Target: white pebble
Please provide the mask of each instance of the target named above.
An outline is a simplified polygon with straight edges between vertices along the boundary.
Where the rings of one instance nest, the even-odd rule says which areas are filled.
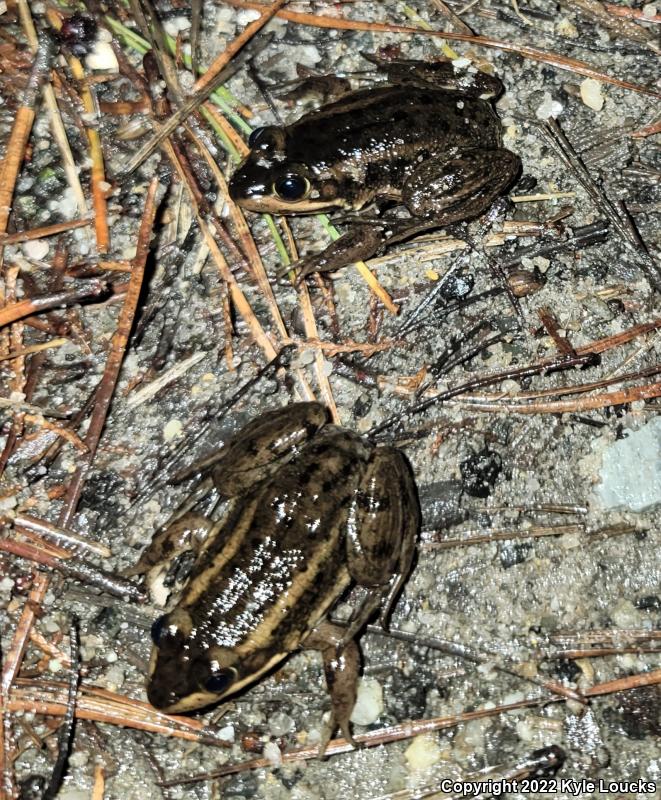
[[[107,42],[97,41],[93,49],[86,57],[85,62],[88,69],[93,70],[119,73],[119,67],[117,59],[111,45]]]
[[[656,5],[652,3],[647,3],[649,4],[644,5],[642,9],[643,16],[647,19],[653,19],[657,14],[657,9]]]
[[[237,12],[237,24],[240,26],[246,26],[250,23],[258,19],[262,15],[259,11],[251,9],[248,9]]]
[[[408,763],[409,769],[414,772],[423,770],[435,765],[441,760],[442,752],[435,735],[431,734],[423,734],[415,737],[405,752],[405,757]]]
[[[163,437],[166,442],[170,441],[178,437],[182,434],[183,426],[182,422],[176,419],[172,419],[163,427]]]
[[[171,18],[164,22],[163,26],[165,30],[171,37],[176,38],[179,32],[190,29],[191,25],[190,20],[183,16]]]
[[[537,109],[535,113],[538,119],[545,120],[552,117],[558,117],[563,110],[563,105],[559,102],[553,99],[547,91],[544,95],[544,99],[540,106]]]
[[[367,725],[374,724],[384,711],[383,690],[381,685],[375,678],[363,678],[359,681],[356,702],[351,717],[351,722],[361,725]]]
[[[218,736],[221,740],[229,742],[233,742],[235,738],[235,731],[233,725],[229,724],[218,731]]]
[[[275,712],[269,719],[269,731],[272,736],[277,737],[281,737],[295,730],[295,723],[293,719],[283,712]]]
[[[596,111],[601,111],[604,104],[604,97],[601,91],[601,83],[591,78],[587,78],[580,84],[580,90],[581,98],[584,104]]]
[[[278,745],[274,742],[268,742],[264,747],[263,754],[264,758],[271,764],[276,767],[281,765],[282,761],[282,754]]]
[[[35,260],[43,260],[48,254],[49,250],[49,246],[46,240],[41,239],[39,240],[27,241],[22,244],[22,251],[26,257]]]

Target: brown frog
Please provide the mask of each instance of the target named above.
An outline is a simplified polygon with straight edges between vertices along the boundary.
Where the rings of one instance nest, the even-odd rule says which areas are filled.
[[[301,277],[311,272],[332,270],[376,254],[388,243],[400,241],[418,232],[474,218],[486,212],[497,197],[506,191],[520,171],[520,158],[501,146],[501,125],[490,102],[503,88],[498,80],[483,73],[457,74],[449,61],[424,64],[402,60],[386,62],[369,57],[388,73],[389,84],[353,92],[285,127],[270,126],[255,129],[249,138],[250,151],[229,182],[230,195],[241,206],[252,211],[282,214],[305,214],[340,209],[359,211],[372,202],[403,204],[411,218],[372,219],[357,224],[322,252],[304,259],[296,265]]]
[[[358,653],[354,638],[379,607],[384,620],[410,570],[419,522],[419,509],[414,481],[407,462],[397,449],[372,446],[356,433],[328,423],[327,408],[310,401],[267,412],[248,424],[217,456],[204,462],[220,492],[231,499],[226,515],[216,524],[197,515],[182,518],[153,541],[135,571],[159,570],[163,561],[176,564],[187,550],[196,554],[179,600],[152,628],[153,645],[147,691],[151,704],[167,712],[190,711],[219,701],[249,686],[299,648],[315,648],[322,653],[332,704],[332,719],[322,742],[322,751],[337,725],[351,742],[349,719],[355,701]],[[328,624],[324,617],[352,583],[367,587],[366,597],[345,628]]]

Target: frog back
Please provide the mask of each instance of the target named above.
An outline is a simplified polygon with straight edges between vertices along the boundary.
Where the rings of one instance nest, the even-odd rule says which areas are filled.
[[[345,553],[344,530],[353,499],[369,455],[369,449],[356,433],[329,426],[303,449],[300,456],[234,503],[220,531],[200,554],[180,604],[191,616],[194,628],[219,647],[232,648],[238,656],[252,655],[257,651],[287,653],[296,648],[307,633],[313,629],[350,582]]]
[[[287,158],[293,162],[305,163],[322,171],[340,165],[353,172],[362,164],[373,165],[381,159],[396,168],[396,161],[414,162],[422,152],[432,156],[442,154],[453,148],[494,148],[500,145],[500,124],[488,101],[453,91],[405,86],[385,86],[358,91],[305,116],[287,128]]]

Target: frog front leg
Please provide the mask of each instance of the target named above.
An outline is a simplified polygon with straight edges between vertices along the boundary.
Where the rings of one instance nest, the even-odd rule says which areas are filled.
[[[358,648],[355,641],[344,641],[345,629],[327,622],[323,622],[307,636],[303,643],[304,648],[318,650],[322,656],[326,681],[331,699],[331,717],[322,735],[319,750],[319,757],[323,757],[327,746],[335,730],[339,727],[345,739],[355,747],[359,747],[351,734],[350,719],[356,701],[359,666],[360,661]]]
[[[153,602],[158,606],[165,607],[173,594],[177,594],[186,582],[196,559],[215,523],[205,516],[190,511],[183,514],[157,531],[135,566],[126,569],[123,573],[127,576],[146,574],[146,584]]]
[[[302,258],[294,264],[283,268],[277,273],[277,277],[281,278],[288,274],[290,270],[295,269],[298,283],[306,276],[315,272],[324,272],[335,271],[353,263],[366,260],[380,253],[387,241],[386,229],[390,226],[385,222],[370,220],[370,224],[355,224],[347,232],[331,243],[322,251]]]
[[[488,210],[491,205],[513,182],[521,168],[520,158],[505,148],[491,149],[475,149],[457,152],[451,156],[439,156],[425,161],[410,176],[403,187],[402,200],[413,216],[433,222],[439,227],[475,218]]]
[[[377,609],[381,609],[380,618],[383,625],[410,571],[420,519],[420,511],[414,480],[408,464],[401,452],[394,448],[380,447],[373,451],[355,498],[347,523],[346,541],[349,572],[358,585],[368,587],[367,596],[354,614],[343,637],[344,642],[351,640],[367,622]]]

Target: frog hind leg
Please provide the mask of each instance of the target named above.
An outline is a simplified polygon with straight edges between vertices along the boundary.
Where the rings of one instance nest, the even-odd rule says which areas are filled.
[[[367,595],[354,614],[344,635],[345,640],[350,640],[380,607],[380,620],[384,626],[392,606],[409,574],[415,550],[416,537],[420,522],[420,509],[413,477],[405,457],[396,448],[380,447],[373,451],[355,501],[347,526],[347,561],[351,577],[360,585],[368,587]]]
[[[520,170],[521,164],[519,157],[505,148],[460,151],[451,157],[439,156],[425,161],[411,175],[403,188],[402,199],[409,211],[416,217],[434,220],[439,227],[474,218],[486,212],[494,201],[513,183]]]
[[[211,456],[197,462],[186,472],[204,471],[210,474],[214,484],[224,497],[229,498],[238,496],[262,480],[274,474],[281,465],[293,457],[316,432],[328,422],[328,411],[323,404],[316,402],[303,402],[268,411],[252,420],[235,434],[224,448]]]
[[[318,650],[322,656],[326,681],[331,699],[331,717],[323,732],[319,748],[319,758],[323,757],[329,741],[338,727],[347,741],[355,747],[359,746],[353,737],[350,726],[350,719],[356,700],[360,659],[358,647],[354,641],[344,642],[345,629],[327,622],[322,622],[304,639],[303,648]]]

